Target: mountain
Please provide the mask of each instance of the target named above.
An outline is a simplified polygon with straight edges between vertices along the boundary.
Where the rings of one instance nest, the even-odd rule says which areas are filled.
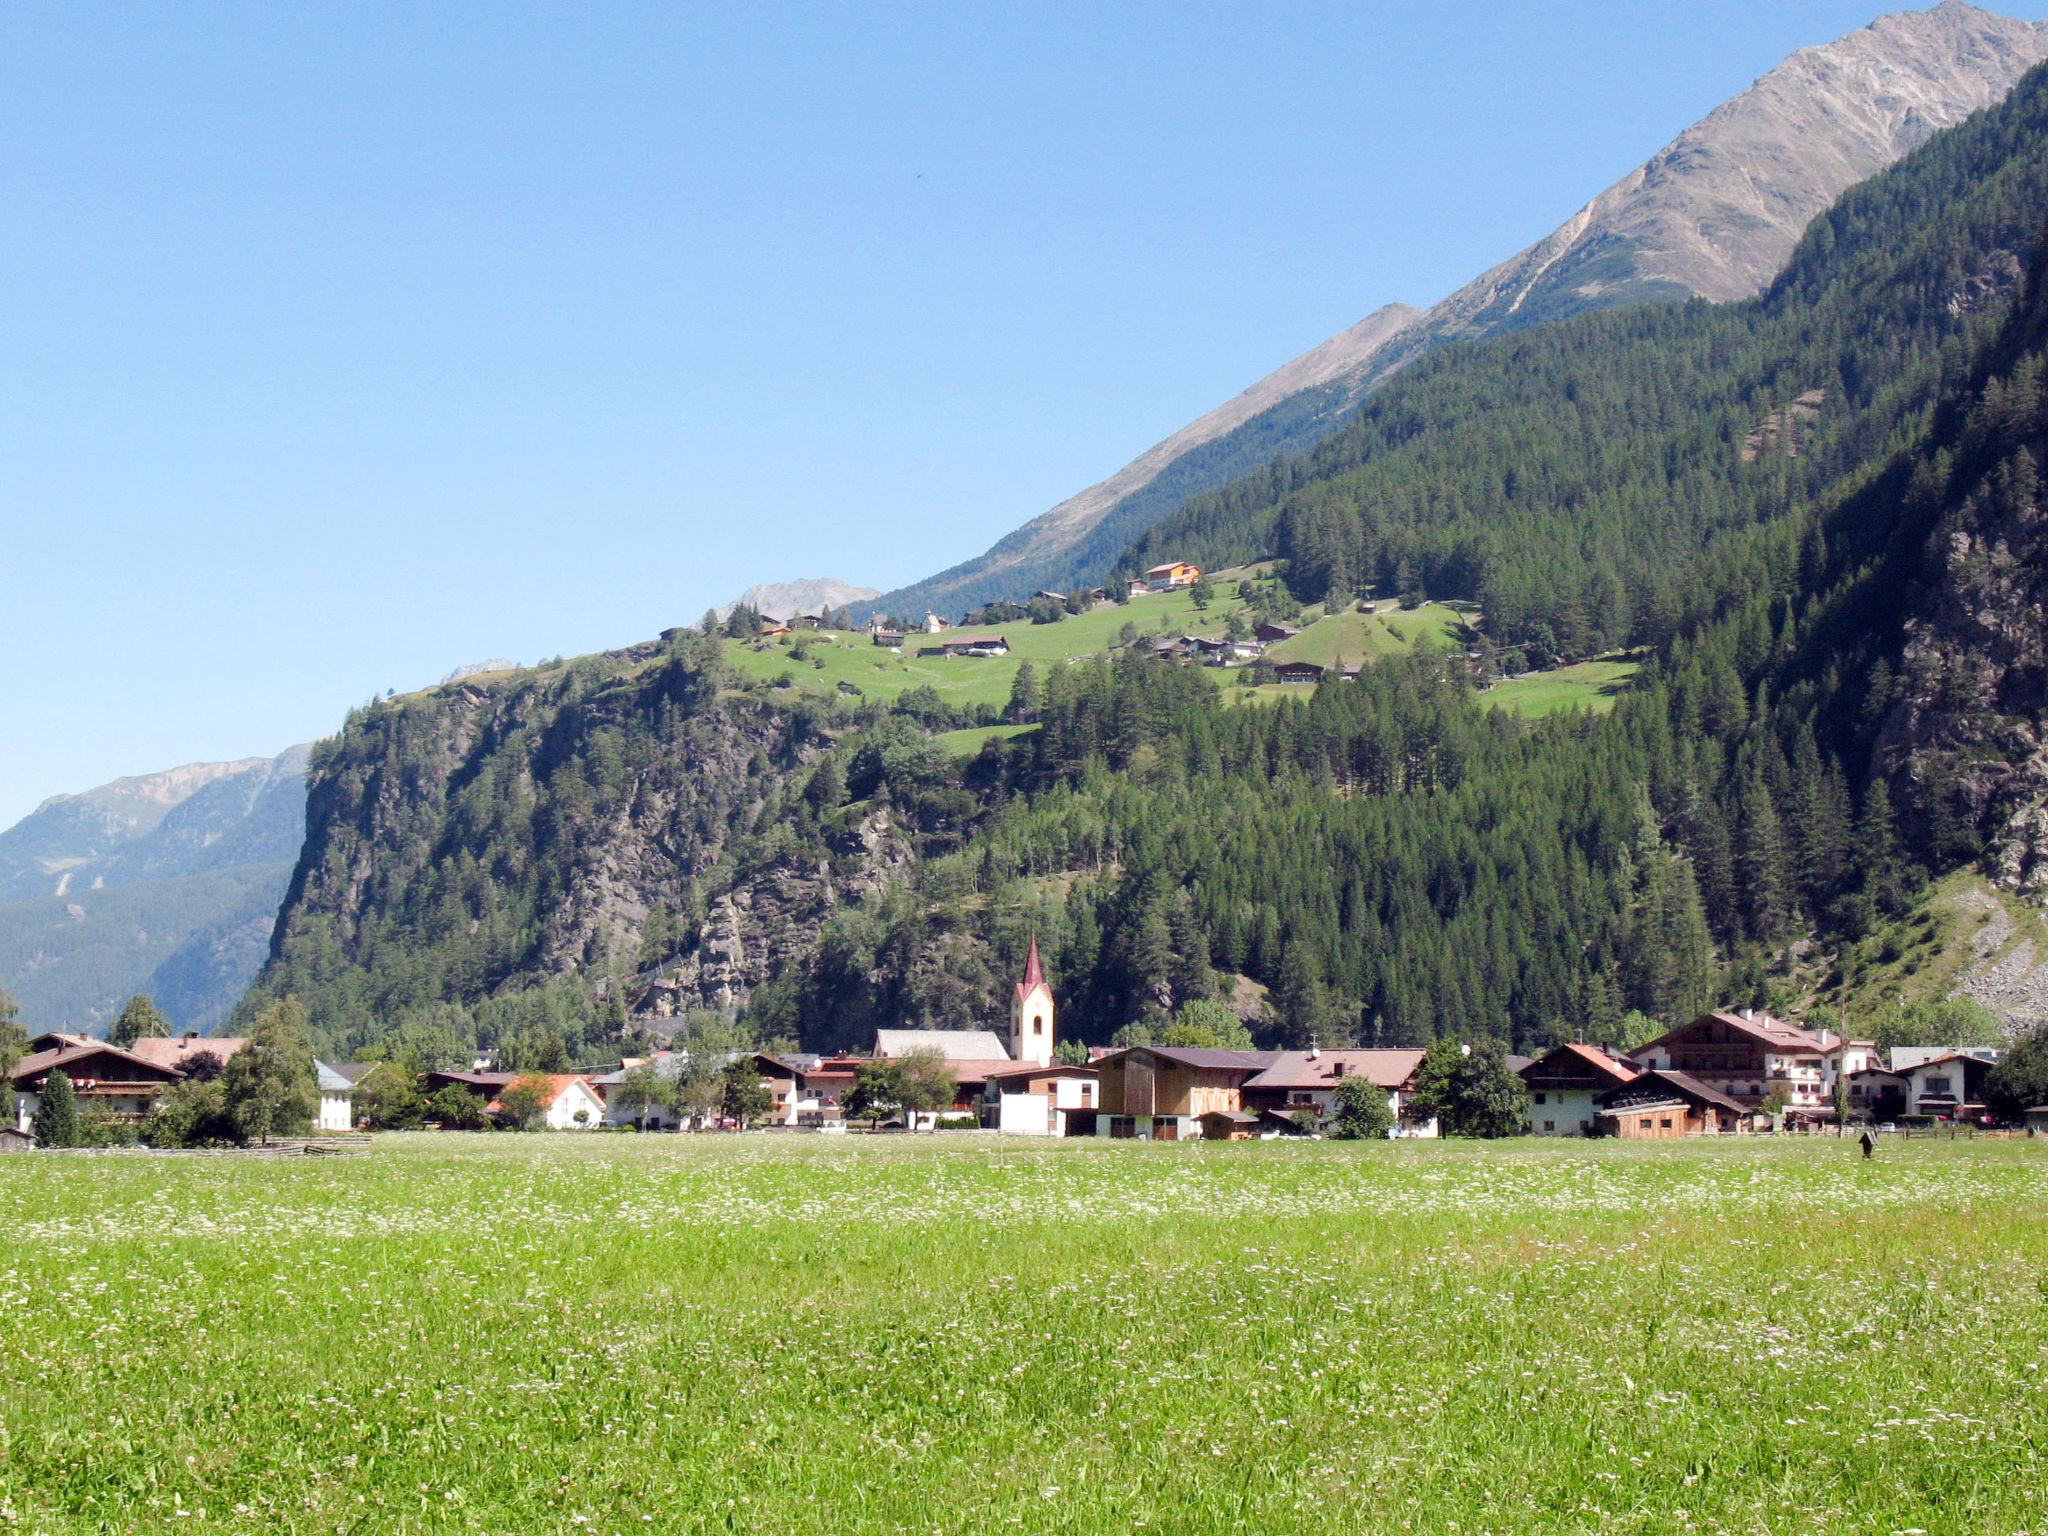
[[[1368,393],[1419,357],[1451,341],[1498,334],[1592,309],[1697,296],[1724,302],[1758,293],[1774,276],[1811,220],[1844,191],[1970,114],[2002,99],[2021,75],[2048,55],[2048,26],[1998,16],[1954,0],[1928,11],[1895,13],[1831,44],[1800,50],[1583,207],[1553,233],[1424,311],[1389,304],[1174,434],[1113,475],[1008,535],[985,553],[858,610],[952,613],[1047,586],[1062,590],[1102,579],[1123,549],[1189,498],[1327,438]]]
[[[516,670],[518,663],[506,658],[492,658],[481,661],[465,664],[450,671],[440,680],[443,685],[459,682],[471,677],[498,672]]]
[[[224,1017],[261,964],[269,930],[303,839],[307,746],[272,757],[193,765],[118,780],[78,794],[54,797],[0,836],[0,983],[36,1028],[92,1029],[109,1021],[129,994],[148,991],[180,1027],[204,1028]]]
[[[806,578],[785,582],[758,584],[750,587],[735,601],[716,609],[721,620],[738,605],[750,606],[767,618],[786,620],[801,614],[819,615],[863,603],[882,596],[877,589],[853,585],[834,578]]]
[[[1401,373],[1316,452],[1202,496],[1176,520],[1192,544],[1275,540],[1287,553],[1283,578],[1213,594],[1207,620],[1280,617],[1385,578],[1432,597],[1483,597],[1473,650],[1396,647],[1352,680],[1261,691],[1124,646],[1103,660],[1101,614],[1012,629],[1043,661],[1067,635],[1096,637],[1018,690],[1019,659],[930,660],[930,682],[886,702],[891,659],[859,654],[872,684],[806,692],[796,646],[675,631],[658,644],[370,704],[313,761],[305,847],[247,1010],[294,992],[331,1049],[385,1042],[437,1059],[503,1047],[521,1063],[599,1054],[633,1016],[735,1008],[756,1032],[822,1050],[860,1044],[880,1024],[979,1025],[996,1018],[1035,934],[1073,1037],[1096,1042],[1158,1028],[1189,999],[1228,999],[1266,1040],[1409,1044],[1480,1031],[1525,1047],[1632,1030],[1631,1011],[1671,1021],[1715,998],[1799,1008],[1858,990],[1895,960],[1928,879],[1967,871],[2024,888],[2048,868],[2042,739],[2041,351],[2031,338],[2048,264],[2048,68],[2009,95],[1838,198],[1756,299],[1607,309],[1434,352]],[[1623,681],[1586,711],[1522,721],[1473,682],[1558,653],[1602,652]]]

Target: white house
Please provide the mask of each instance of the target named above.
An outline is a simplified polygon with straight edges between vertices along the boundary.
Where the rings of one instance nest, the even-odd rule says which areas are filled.
[[[1633,1081],[1638,1075],[1634,1068],[1599,1047],[1570,1042],[1556,1047],[1524,1065],[1518,1074],[1531,1092],[1530,1128],[1533,1135],[1588,1136],[1595,1134],[1601,1096]]]
[[[1419,1049],[1311,1049],[1269,1053],[1269,1062],[1242,1083],[1240,1108],[1247,1113],[1271,1112],[1292,1117],[1311,1109],[1319,1118],[1329,1115],[1338,1086],[1348,1078],[1361,1078],[1386,1092],[1394,1123],[1391,1134],[1398,1137],[1433,1137],[1439,1133],[1436,1119],[1417,1114],[1410,1102],[1416,1074],[1426,1053]]]
[[[983,1127],[1008,1134],[1066,1136],[1070,1110],[1094,1110],[1098,1105],[1098,1073],[1091,1067],[1072,1065],[1042,1065],[1028,1062],[990,1072],[986,1080],[980,1114]]]
[[[355,1128],[353,1101],[355,1083],[333,1067],[316,1059],[314,1063],[319,1102],[314,1124],[316,1130],[324,1132],[347,1132]]]
[[[502,1111],[502,1093],[514,1083],[530,1080],[543,1084],[542,1127],[549,1130],[570,1130],[594,1128],[603,1123],[606,1111],[605,1104],[588,1079],[576,1074],[549,1074],[533,1073],[520,1075],[500,1089],[500,1096],[491,1100],[486,1106],[487,1112],[495,1115]]]

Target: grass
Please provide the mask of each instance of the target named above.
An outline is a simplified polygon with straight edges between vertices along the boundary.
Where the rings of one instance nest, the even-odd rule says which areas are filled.
[[[1351,611],[1317,618],[1292,639],[1274,645],[1268,654],[1276,661],[1303,661],[1325,665],[1357,665],[1413,650],[1419,645],[1442,646],[1458,645],[1465,621],[1457,611],[1441,603],[1428,603],[1406,612],[1387,601],[1368,614]]]
[[[1499,683],[1480,696],[1483,703],[1527,717],[1540,717],[1578,708],[1601,714],[1612,709],[1617,698],[1627,690],[1640,663],[1627,660],[1606,660],[1588,662],[1525,675]]]
[[[2009,1532],[2041,1528],[2048,1373],[2048,1152],[2026,1141],[1889,1144],[1869,1166],[1831,1142],[1150,1145],[930,1139],[384,1137],[364,1158],[321,1160],[38,1155],[9,1159],[0,1180],[0,1316],[14,1389],[0,1395],[0,1522],[23,1532],[1173,1532]]]
[[[911,633],[900,653],[872,645],[867,632],[798,634],[763,642],[726,641],[725,656],[746,678],[772,684],[786,675],[794,688],[826,696],[840,696],[842,681],[861,690],[863,696],[886,702],[919,685],[931,686],[950,705],[1006,704],[1020,663],[1028,660],[1039,666],[1108,652],[1127,623],[1144,633],[1221,633],[1226,614],[1244,606],[1234,592],[1218,589],[1206,612],[1197,610],[1188,591],[1154,594],[1045,625],[1023,622],[971,628],[973,633],[1002,634],[1009,642],[1011,655],[1001,658],[920,658],[919,647],[938,644],[939,637]],[[797,647],[809,653],[805,661],[791,659]]]

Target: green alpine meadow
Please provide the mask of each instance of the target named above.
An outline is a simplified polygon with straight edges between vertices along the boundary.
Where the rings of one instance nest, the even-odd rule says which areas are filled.
[[[2048,1166],[2033,1142],[1912,1140],[1865,1165],[1843,1141],[1147,1145],[945,1138],[417,1137],[331,1160],[110,1155],[17,1160],[0,1181],[0,1315],[11,1387],[0,1399],[0,1521],[26,1532],[1053,1532],[2022,1532],[2048,1515]]]

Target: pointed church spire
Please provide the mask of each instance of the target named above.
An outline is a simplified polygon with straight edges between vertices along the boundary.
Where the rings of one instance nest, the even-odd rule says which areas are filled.
[[[1027,961],[1021,984],[1022,991],[1026,993],[1045,984],[1034,930],[1031,938]]]

